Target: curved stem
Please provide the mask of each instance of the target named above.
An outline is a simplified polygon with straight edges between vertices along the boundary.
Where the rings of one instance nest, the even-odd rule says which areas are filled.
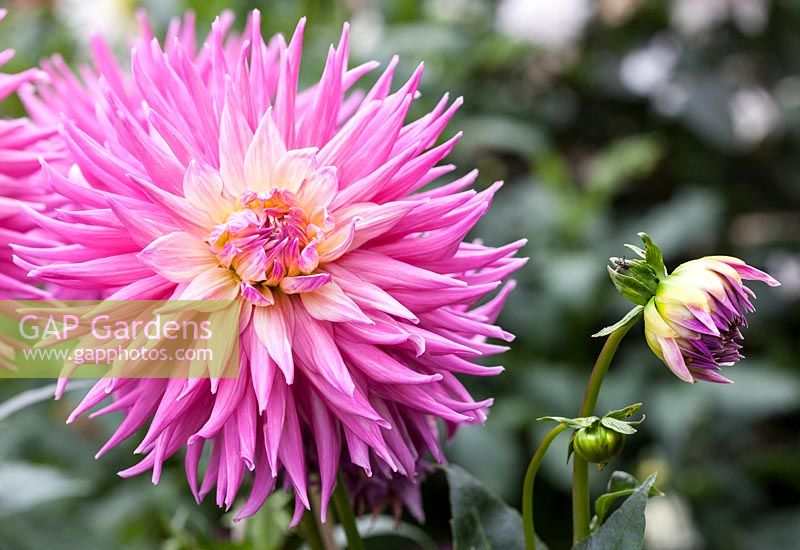
[[[578,415],[579,417],[592,416],[603,380],[621,341],[638,319],[638,315],[624,325],[620,327],[609,335],[596,361],[586,387],[583,399]],[[573,515],[573,542],[577,543],[589,535],[590,517],[590,499],[588,481],[588,462],[576,454],[573,457],[573,476],[572,493]]]
[[[549,447],[552,442],[560,433],[569,427],[565,424],[560,424],[548,432],[542,441],[532,458],[528,466],[524,480],[523,491],[523,500],[522,504],[525,541],[526,550],[535,550],[536,546],[536,540],[533,510],[533,496],[535,476],[538,471],[541,462]]]
[[[361,538],[356,525],[354,513],[345,487],[341,473],[338,474],[336,487],[334,491],[333,498],[337,516],[345,532],[349,550],[364,550],[364,544]]]

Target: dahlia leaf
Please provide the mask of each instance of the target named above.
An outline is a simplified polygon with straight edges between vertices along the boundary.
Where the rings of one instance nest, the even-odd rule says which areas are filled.
[[[573,546],[571,550],[640,550],[644,543],[645,517],[645,509],[649,493],[656,479],[655,472],[647,480],[634,490],[617,511],[613,513],[605,523],[593,534]]]
[[[364,539],[377,538],[383,539],[388,538],[396,541],[396,547],[406,547],[403,543],[410,541],[423,550],[438,550],[439,546],[424,530],[410,523],[402,521],[398,522],[389,515],[368,515],[356,519],[356,526]],[[342,528],[338,525],[335,531],[336,541],[344,544],[345,536]],[[395,547],[392,543],[390,547]]]
[[[451,523],[454,550],[465,550],[476,548],[491,550],[522,550],[524,546],[522,519],[519,512],[506,504],[503,500],[470,474],[456,465],[451,465],[445,468],[450,488],[450,500],[453,517]],[[537,537],[536,546],[538,550],[547,550],[546,546]]]
[[[622,471],[614,471],[609,480],[606,493],[597,498],[595,502],[595,515],[592,520],[592,531],[596,531],[604,521],[612,504],[618,499],[629,496],[639,487],[639,482],[629,473]],[[652,485],[648,493],[648,497],[661,496],[664,494],[656,485]]]
[[[630,323],[634,323],[642,314],[644,310],[644,305],[637,305],[632,309],[619,321],[613,325],[606,327],[600,331],[592,335],[593,338],[604,337],[626,326]]]

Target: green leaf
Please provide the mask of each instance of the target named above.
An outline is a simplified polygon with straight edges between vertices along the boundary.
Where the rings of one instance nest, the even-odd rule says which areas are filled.
[[[593,526],[593,530],[596,530],[603,522],[611,506],[617,499],[631,495],[639,486],[638,481],[629,473],[622,471],[614,471],[609,480],[606,493],[597,498],[594,509],[595,515],[592,520]],[[663,492],[653,484],[649,491],[648,497],[659,496],[663,496]]]
[[[613,492],[625,489],[635,489],[640,485],[634,476],[624,471],[617,470],[612,473],[607,484],[607,492]]]
[[[638,234],[644,243],[645,245],[646,262],[652,267],[656,275],[660,279],[667,277],[667,272],[662,253],[658,246],[654,243],[648,234],[642,232]]]
[[[452,514],[451,524],[454,550],[524,550],[524,536],[521,516],[517,510],[509,506],[477,479],[461,468],[455,465],[445,467],[450,489],[450,498]],[[547,550],[546,546],[537,538],[537,550]]]
[[[367,515],[356,519],[356,524],[359,532],[365,541],[371,539],[380,539],[385,545],[386,539],[393,540],[397,544],[388,544],[389,548],[407,548],[409,541],[422,550],[438,550],[439,546],[424,530],[417,526],[403,521],[398,522],[390,516],[384,515]],[[335,538],[341,548],[346,547],[346,536],[341,526],[337,525],[334,532]],[[370,542],[366,544],[367,548],[376,547]]]
[[[644,542],[645,518],[645,509],[649,493],[655,481],[656,474],[652,474],[645,482],[635,489],[618,510],[612,514],[604,524],[593,534],[573,546],[573,550],[642,550]]]
[[[619,321],[613,325],[607,327],[592,335],[593,338],[607,336],[619,329],[626,326],[630,323],[637,321],[644,311],[644,305],[638,305],[633,308]]]
[[[617,499],[630,496],[636,489],[634,487],[612,492],[606,493],[597,498],[595,502],[595,515],[592,519],[592,531],[595,531],[602,525],[611,506]]]
[[[628,423],[614,418],[609,417],[605,417],[600,420],[601,424],[607,428],[619,433],[629,435],[633,434],[638,431]]]

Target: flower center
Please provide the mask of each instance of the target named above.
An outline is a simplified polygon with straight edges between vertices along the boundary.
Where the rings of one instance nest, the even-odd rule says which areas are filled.
[[[250,189],[245,190],[240,200],[240,209],[229,215],[225,222],[214,227],[208,238],[208,242],[211,252],[219,259],[220,265],[233,270],[241,280],[243,288],[254,289],[269,295],[269,287],[277,286],[284,278],[311,274],[320,263],[316,245],[324,239],[325,233],[333,229],[334,223],[325,208],[319,207],[309,213],[302,207],[295,194],[285,189],[274,188],[268,191],[256,192]]]

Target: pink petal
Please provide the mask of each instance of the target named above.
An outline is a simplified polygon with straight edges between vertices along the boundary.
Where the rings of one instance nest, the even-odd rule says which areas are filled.
[[[215,223],[223,223],[235,207],[234,200],[225,190],[221,176],[208,166],[193,159],[185,173],[183,183],[183,191],[187,201],[195,208],[208,214]]]
[[[675,339],[670,338],[656,337],[663,353],[665,362],[670,369],[677,377],[686,382],[693,383],[696,382],[685,362],[679,346]]]
[[[315,291],[330,282],[331,278],[330,274],[324,273],[311,275],[290,277],[285,277],[281,280],[280,285],[281,290],[287,294],[297,294]]]
[[[258,339],[283,373],[287,384],[292,384],[294,377],[294,364],[292,354],[292,336],[293,330],[292,307],[288,298],[274,295],[275,304],[268,307],[257,307],[254,312],[253,324]]]
[[[266,110],[260,121],[254,136],[247,150],[244,160],[244,176],[247,186],[255,191],[269,188],[270,176],[278,160],[286,154],[286,147],[273,120],[271,107]]]
[[[183,232],[173,232],[157,239],[145,248],[138,256],[143,263],[168,280],[179,283],[188,283],[204,272],[214,268],[218,265],[218,261],[209,250],[207,245],[201,242],[198,238]]]
[[[331,282],[313,291],[300,294],[301,300],[306,311],[315,319],[336,322],[351,322],[373,324],[375,323],[366,315],[361,310],[342,290],[336,283]]]

